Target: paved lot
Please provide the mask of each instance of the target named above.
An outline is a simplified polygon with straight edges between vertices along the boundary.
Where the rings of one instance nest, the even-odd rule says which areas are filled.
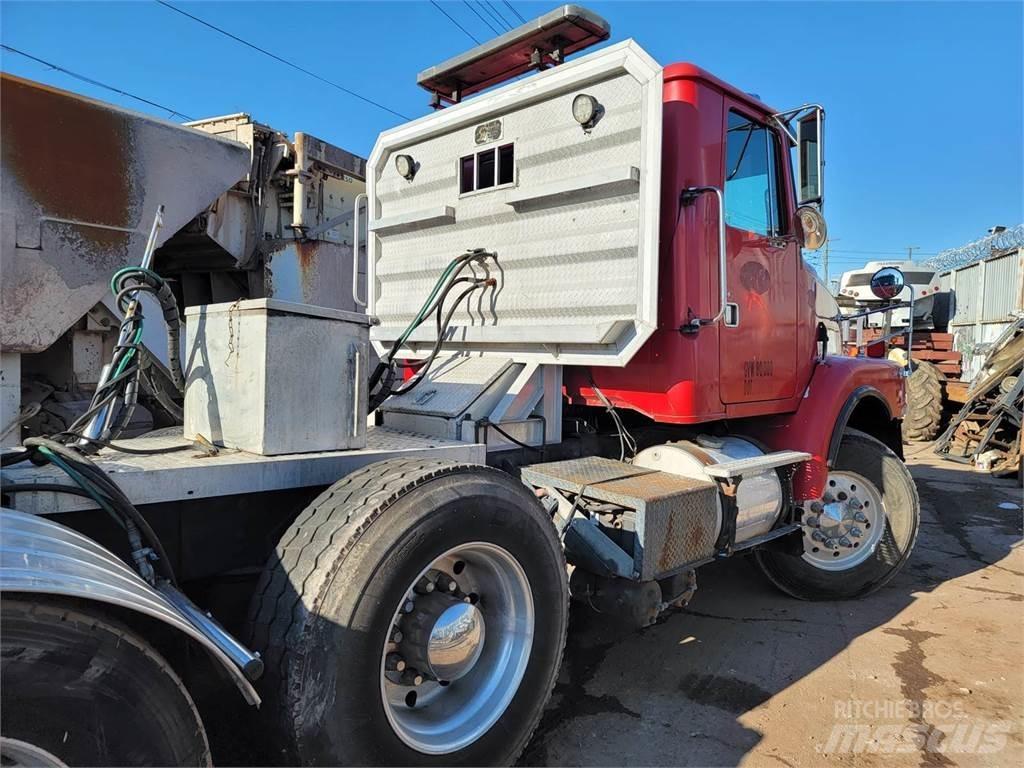
[[[890,766],[1024,765],[1024,553],[1021,549],[1021,492],[1012,481],[995,480],[955,464],[939,461],[918,445],[908,459],[922,496],[923,518],[917,548],[902,573],[877,594],[858,602],[806,603],[784,597],[766,584],[748,561],[739,559],[709,566],[699,573],[700,589],[687,611],[641,632],[614,631],[587,609],[574,608],[565,663],[550,707],[522,761],[523,765],[883,765]]]

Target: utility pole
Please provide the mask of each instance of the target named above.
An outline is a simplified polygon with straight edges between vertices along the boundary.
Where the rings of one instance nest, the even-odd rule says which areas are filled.
[[[824,248],[823,261],[824,281],[826,285],[829,285],[829,255],[830,243],[834,241],[839,241],[839,238],[827,238],[825,244]]]
[[[912,261],[913,259],[912,254],[913,250],[919,250],[922,248],[919,246],[907,246],[908,260]]]

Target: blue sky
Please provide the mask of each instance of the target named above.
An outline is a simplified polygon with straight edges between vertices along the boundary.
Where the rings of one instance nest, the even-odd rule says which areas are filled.
[[[978,238],[991,225],[1024,222],[1024,130],[1024,3],[969,2],[585,2],[612,23],[612,41],[633,37],[661,63],[694,62],[781,109],[809,101],[823,102],[827,110],[827,217],[832,238],[832,275],[870,259],[894,258],[909,245],[919,246],[915,259]],[[367,155],[378,132],[402,120],[296,71],[148,0],[133,2],[3,2],[0,6],[0,38],[5,44],[196,118],[243,111],[283,131],[307,131],[352,151]],[[415,73],[473,45],[471,39],[429,2],[176,2],[181,8],[411,118],[427,113],[427,94],[415,86]],[[3,70],[143,111],[168,115],[4,51],[0,63]],[[480,41],[494,34],[464,2],[441,1],[442,8]],[[557,3],[516,0],[510,4],[526,19],[553,8]],[[488,9],[514,20],[508,6],[500,1],[478,11],[496,27]]]

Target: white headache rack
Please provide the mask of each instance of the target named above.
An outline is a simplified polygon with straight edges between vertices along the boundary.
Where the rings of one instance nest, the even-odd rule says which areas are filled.
[[[370,334],[379,353],[384,353],[402,334],[448,264],[469,249],[482,249],[492,255],[473,265],[473,276],[494,278],[495,284],[472,294],[454,314],[445,341],[446,351],[497,354],[522,363],[624,366],[656,329],[663,70],[633,41],[626,41],[507,85],[381,134],[368,162],[368,207],[369,311],[382,321]],[[437,334],[433,323],[425,323],[404,342],[397,357],[420,358],[428,355]]]

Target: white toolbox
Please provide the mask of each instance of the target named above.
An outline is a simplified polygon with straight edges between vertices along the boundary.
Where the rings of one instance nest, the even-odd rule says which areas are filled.
[[[269,456],[274,455],[364,448],[366,443],[369,316],[359,313],[269,299],[258,299],[186,308],[186,389],[184,403],[184,435],[190,439],[199,434],[217,445]]]

